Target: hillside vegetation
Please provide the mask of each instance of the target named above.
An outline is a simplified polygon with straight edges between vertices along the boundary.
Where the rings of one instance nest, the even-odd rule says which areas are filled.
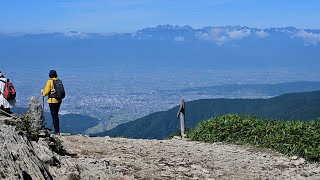
[[[312,92],[296,93],[287,94],[267,99],[208,99],[192,101],[186,103],[186,127],[193,128],[200,122],[207,119],[225,114],[231,113],[254,116],[266,119],[299,120],[306,121],[319,118],[320,116],[320,91],[316,91]],[[176,114],[178,110],[178,106],[177,106],[167,111],[157,112],[127,123],[118,126],[112,130],[97,134],[97,136],[127,137],[134,138],[159,139],[164,139],[179,129],[179,119],[176,118]]]
[[[210,119],[202,122],[190,133],[188,135],[192,140],[212,143],[215,142],[220,142],[242,144],[248,144],[266,148],[271,148],[283,153],[291,156],[295,155],[300,156],[312,161],[320,161],[320,144],[319,140],[320,136],[320,121],[310,121],[306,122],[298,121],[291,121],[267,120],[246,116],[228,114]]]

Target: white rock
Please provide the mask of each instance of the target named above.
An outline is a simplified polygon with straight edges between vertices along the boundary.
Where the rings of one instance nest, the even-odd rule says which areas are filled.
[[[290,158],[290,159],[295,160],[299,159],[298,158],[298,156],[293,156],[291,157]]]

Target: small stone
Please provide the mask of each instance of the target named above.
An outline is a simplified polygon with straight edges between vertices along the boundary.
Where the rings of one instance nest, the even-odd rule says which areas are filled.
[[[186,165],[186,162],[181,162],[177,164],[181,166]]]
[[[203,168],[199,165],[191,165],[191,168],[196,169],[201,169]]]
[[[305,159],[304,158],[300,158],[299,160],[301,164],[304,164],[305,163]]]
[[[175,136],[171,139],[181,140],[182,138],[178,136]]]
[[[291,174],[291,172],[289,171],[284,171],[282,174],[285,176],[290,176]]]
[[[307,172],[303,172],[302,171],[301,176],[306,177],[310,176],[309,175]]]
[[[293,160],[297,160],[298,158],[298,156],[293,156],[289,159]]]
[[[320,167],[317,168],[312,170],[312,172],[316,173],[316,174],[320,173]]]
[[[283,164],[285,162],[282,160],[278,160],[276,161],[280,164]]]
[[[298,174],[297,176],[296,174],[296,179],[299,180],[305,180],[305,177],[302,176]]]
[[[210,172],[206,169],[202,169],[202,172],[207,173],[208,173]]]
[[[305,163],[305,160],[302,158],[301,158],[297,160],[293,163],[296,167],[297,166],[301,165]]]
[[[180,167],[176,170],[179,172],[189,171],[188,170],[188,169],[183,167]]]
[[[161,173],[160,176],[165,177],[171,177],[169,174]]]
[[[291,163],[288,162],[283,162],[283,165],[287,166]]]
[[[126,175],[122,177],[124,178],[122,179],[127,180],[133,180],[134,178]]]

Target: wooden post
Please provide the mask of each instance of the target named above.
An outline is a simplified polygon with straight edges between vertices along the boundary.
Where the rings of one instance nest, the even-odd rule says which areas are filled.
[[[186,137],[185,130],[185,102],[183,99],[180,104],[180,107],[178,112],[177,113],[177,117],[181,116],[180,117],[180,125],[181,133],[181,137],[184,138]]]

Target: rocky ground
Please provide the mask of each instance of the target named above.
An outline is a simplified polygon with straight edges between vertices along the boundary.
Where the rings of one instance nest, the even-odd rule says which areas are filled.
[[[57,154],[50,149],[48,138],[41,138],[37,141],[29,141],[26,137],[19,135],[14,126],[8,126],[0,122],[0,156],[0,179],[67,179],[71,180],[84,179],[188,179],[320,179],[320,166],[316,163],[308,163],[304,159],[295,157],[289,157],[267,150],[244,146],[217,144],[209,144],[189,141],[176,138],[169,140],[147,140],[101,137],[88,137],[79,135],[67,136],[69,135],[58,136],[67,152],[64,156]],[[0,121],[6,119],[0,116]]]
[[[320,169],[319,164],[308,163],[301,158],[293,157],[290,158],[270,151],[248,147],[234,145],[210,144],[188,141],[177,138],[169,140],[145,140],[118,138],[112,138],[104,137],[94,138],[79,136],[61,136],[64,146],[69,150],[78,154],[78,158],[68,159],[73,163],[81,166],[82,176],[84,177],[91,173],[96,174],[91,178],[100,179],[112,178],[117,179],[320,179]]]

